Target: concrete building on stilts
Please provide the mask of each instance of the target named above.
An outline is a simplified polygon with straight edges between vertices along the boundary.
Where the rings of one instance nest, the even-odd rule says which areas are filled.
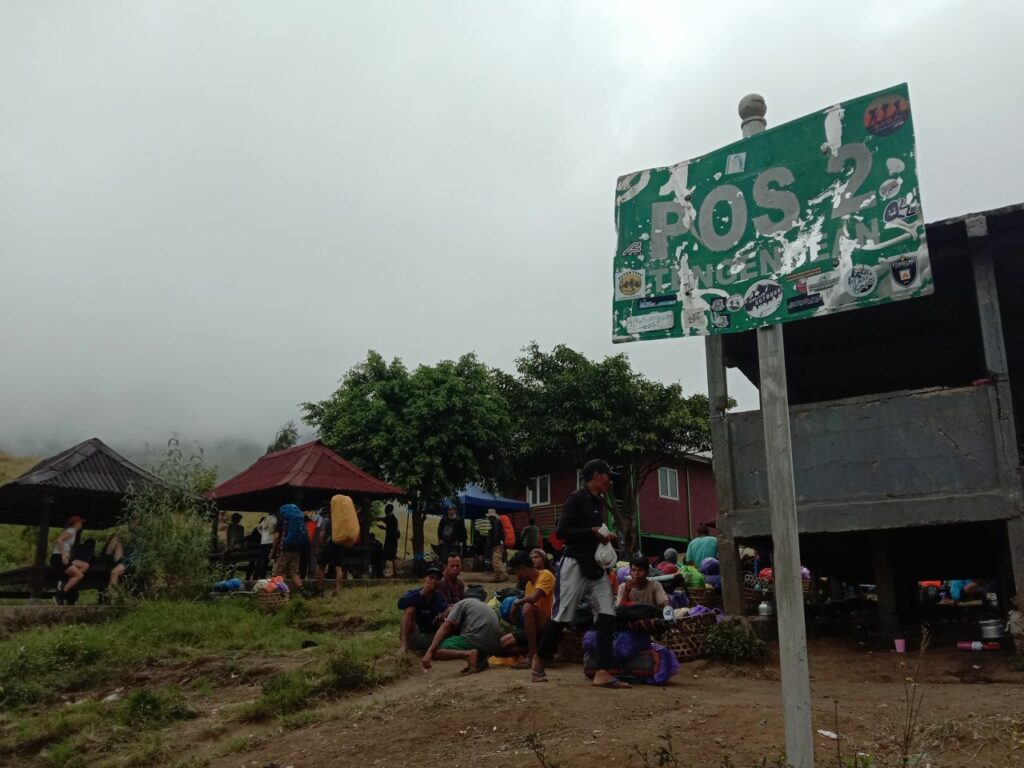
[[[801,551],[804,563],[818,575],[848,582],[876,584],[883,633],[894,635],[914,617],[919,579],[993,578],[1004,608],[1014,595],[1024,595],[1024,532],[1020,448],[1024,433],[1024,267],[1024,204],[929,224],[926,231],[936,292],[930,296],[783,326]],[[726,366],[734,368],[758,385],[757,344],[754,331],[706,338],[724,598],[728,612],[744,610],[737,546],[771,547],[765,451],[760,411],[727,412]]]

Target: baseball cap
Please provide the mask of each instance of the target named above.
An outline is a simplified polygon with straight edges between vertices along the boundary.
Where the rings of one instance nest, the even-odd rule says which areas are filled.
[[[585,463],[581,471],[581,475],[584,480],[589,480],[597,471],[608,475],[613,478],[619,477],[619,473],[615,472],[606,461],[599,459],[593,459]]]
[[[443,575],[441,570],[435,566],[429,566],[424,573],[424,576],[428,576],[433,575],[440,577]]]

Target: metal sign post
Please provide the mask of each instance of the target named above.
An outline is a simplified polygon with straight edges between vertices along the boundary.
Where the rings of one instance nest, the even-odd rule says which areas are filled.
[[[786,755],[787,763],[794,768],[814,768],[813,743],[809,677],[792,452],[782,324],[774,324],[757,329],[761,407],[764,435],[773,547],[773,567],[776,613],[778,625]],[[741,130],[745,138],[765,129],[766,104],[761,96],[752,93],[740,101]]]
[[[757,332],[767,480],[775,558],[775,591],[779,631],[787,761],[794,768],[814,768],[811,711],[794,475],[782,324],[924,296],[934,292],[918,183],[911,102],[906,83],[837,103],[767,131],[763,98],[749,95],[739,103],[743,138],[723,148],[671,165],[628,173],[617,179],[615,197],[617,241],[613,264],[612,341],[627,342],[690,336],[707,336],[708,377],[721,512],[736,514],[727,425],[724,333]],[[739,585],[723,575],[723,596],[734,611],[741,606]],[[734,550],[723,550],[723,570],[736,575]],[[735,550],[731,534],[724,543]]]

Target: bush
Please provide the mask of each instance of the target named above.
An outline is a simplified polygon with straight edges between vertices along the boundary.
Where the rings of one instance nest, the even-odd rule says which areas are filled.
[[[354,658],[350,650],[344,649],[328,656],[325,662],[325,672],[319,688],[324,694],[333,696],[378,685],[386,681],[383,675],[377,671],[373,664]]]
[[[241,717],[246,720],[257,721],[272,719],[278,716],[296,712],[309,706],[316,693],[316,685],[308,676],[300,672],[282,672],[270,676],[263,684],[260,698],[246,705],[241,712]]]
[[[131,591],[150,597],[187,597],[206,587],[211,579],[209,560],[211,525],[217,514],[216,506],[201,495],[211,486],[211,471],[203,466],[201,457],[195,455],[185,458],[175,439],[169,442],[166,457],[155,472],[160,482],[132,488],[125,498],[125,512],[118,530],[125,548],[130,569],[126,580]]]
[[[767,657],[767,646],[756,635],[744,621],[737,619],[727,619],[720,622],[708,632],[705,642],[705,651],[710,658],[731,663],[741,663],[764,662]]]
[[[123,702],[118,713],[118,718],[123,724],[134,727],[168,723],[179,720],[190,719],[196,716],[196,712],[188,705],[180,689],[173,687],[162,690],[143,688],[132,691]]]

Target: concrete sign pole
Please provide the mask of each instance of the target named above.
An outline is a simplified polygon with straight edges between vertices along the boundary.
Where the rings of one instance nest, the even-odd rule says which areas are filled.
[[[786,761],[793,768],[814,768],[810,691],[795,491],[783,333],[782,325],[778,323],[757,329],[760,376],[760,395],[766,454],[767,480],[770,504],[775,600],[779,639],[784,718]],[[741,100],[739,106],[742,133],[745,138],[765,130],[766,104],[761,96],[752,93]]]

